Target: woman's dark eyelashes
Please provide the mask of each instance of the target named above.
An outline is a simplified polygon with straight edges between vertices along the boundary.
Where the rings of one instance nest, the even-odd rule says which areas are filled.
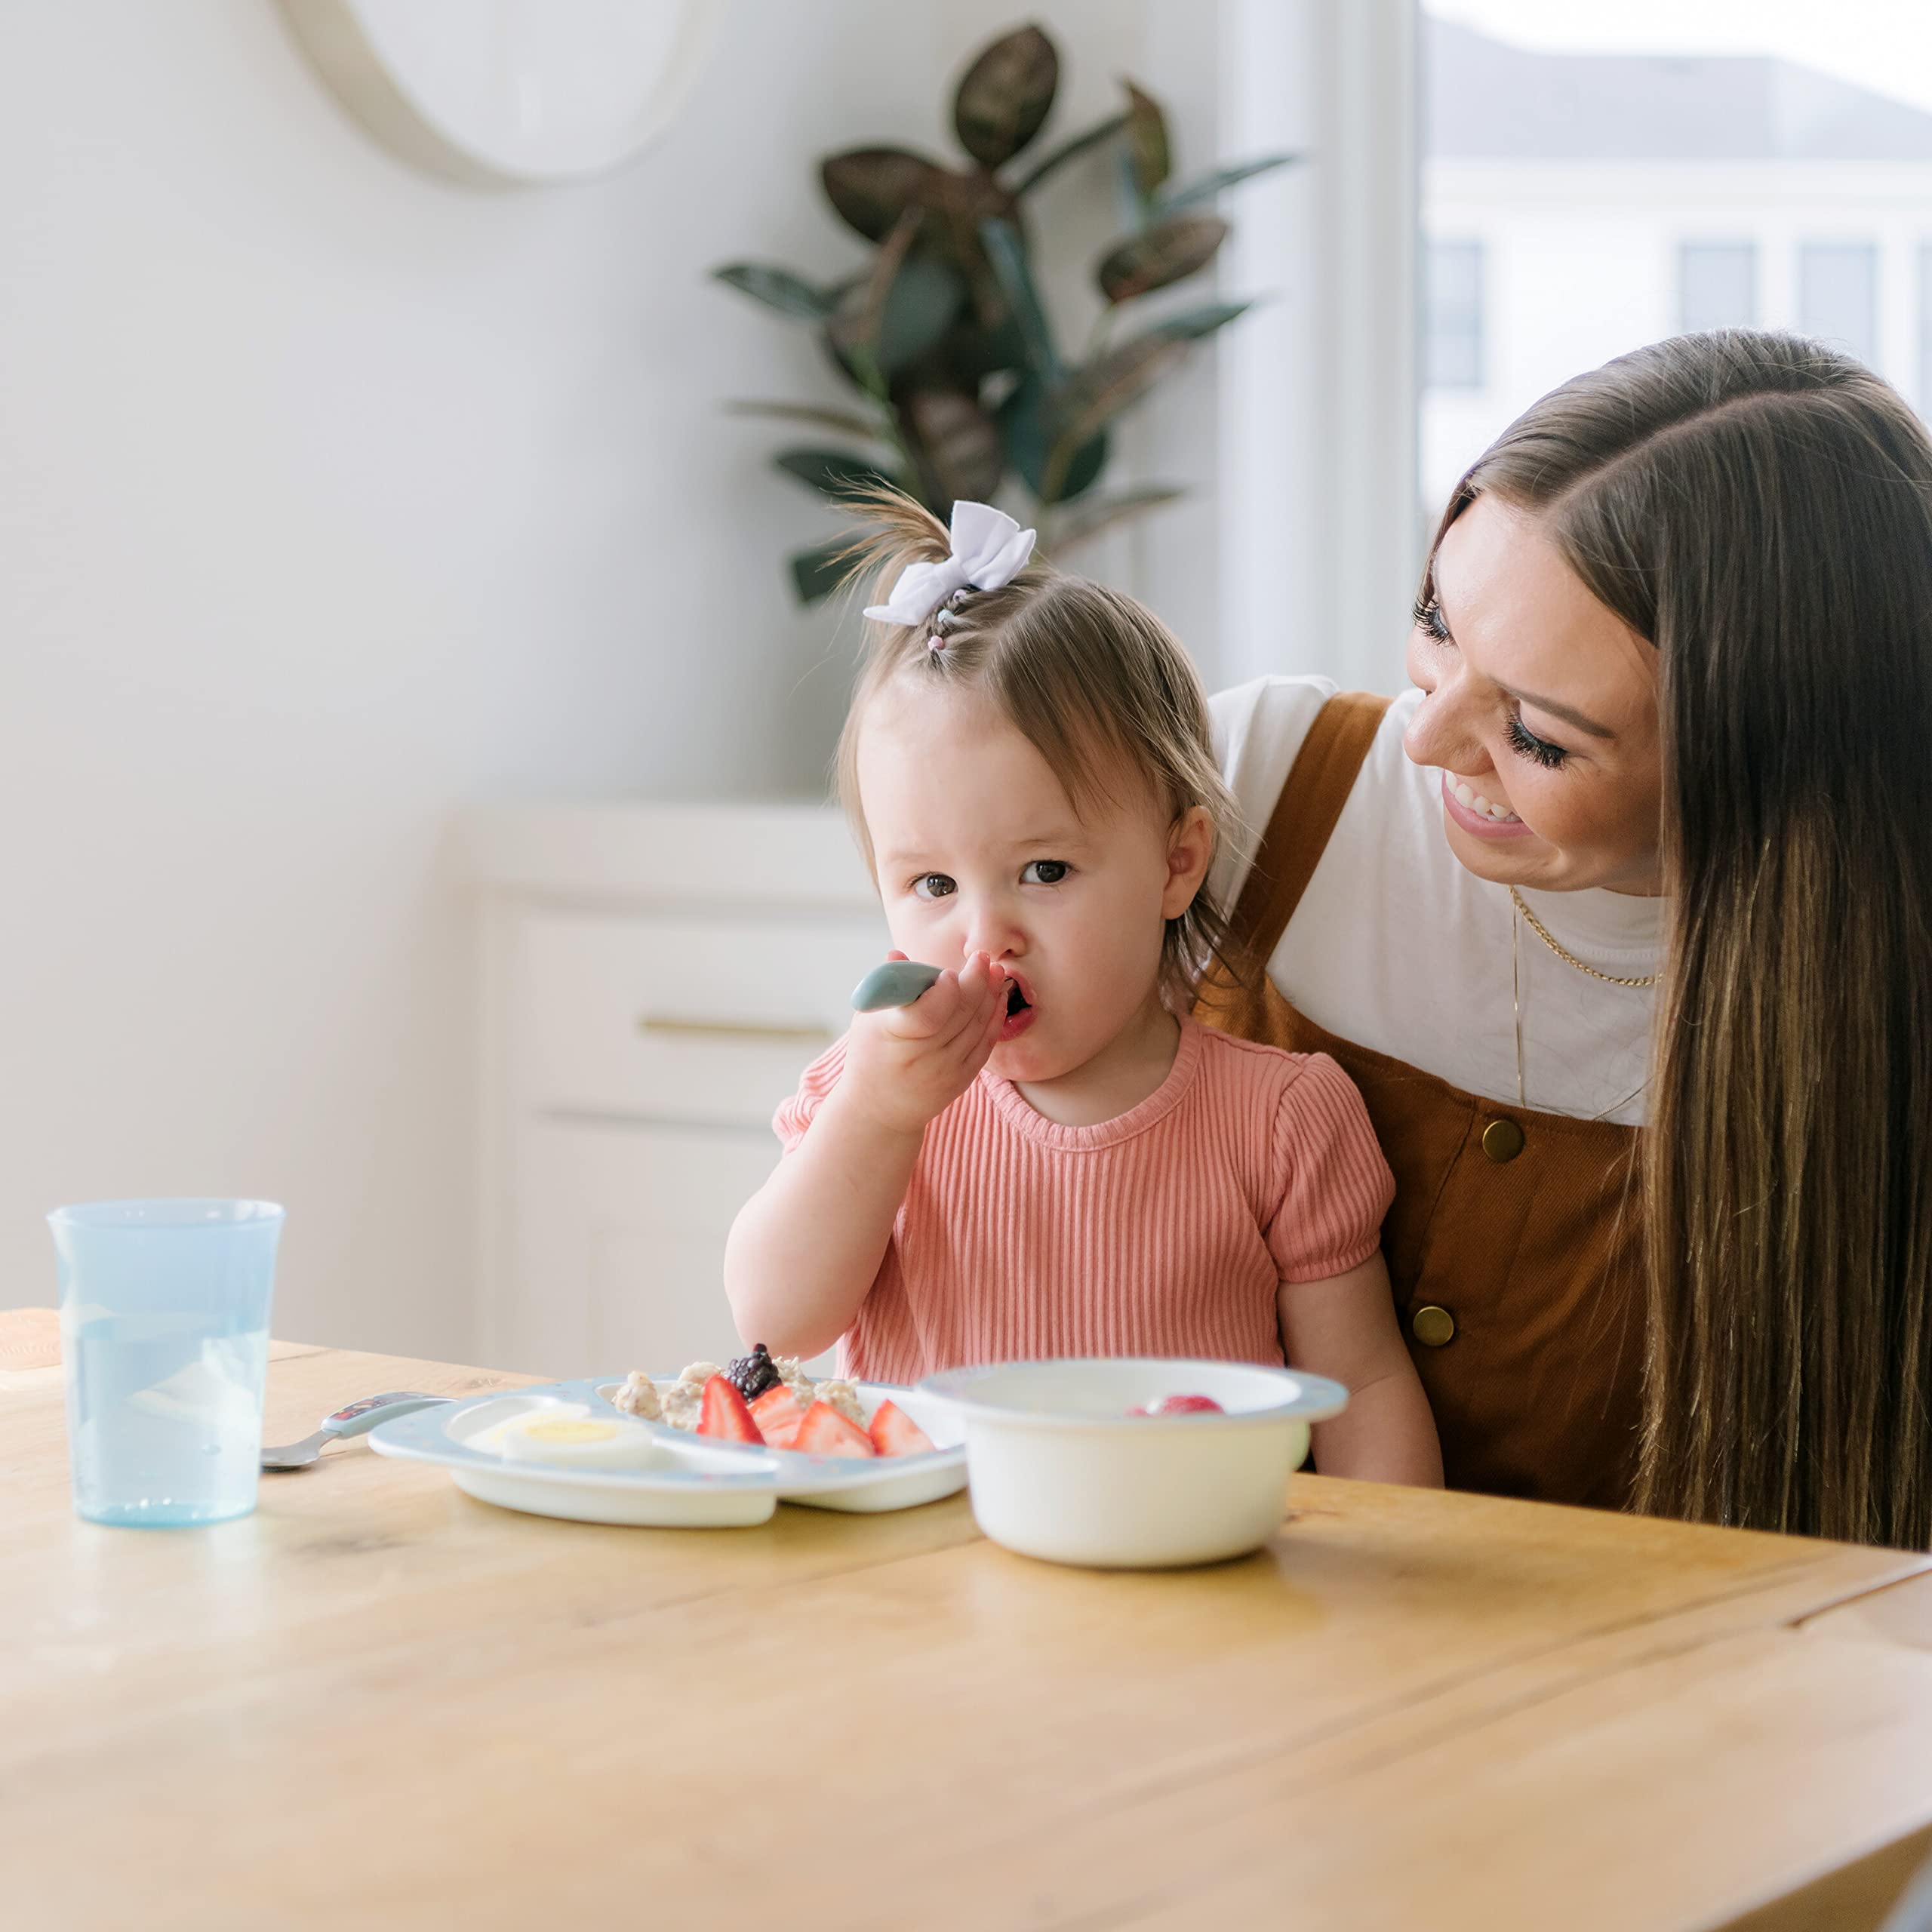
[[[1570,755],[1566,749],[1540,738],[1528,731],[1516,712],[1509,713],[1505,731],[1513,749],[1521,755],[1549,769],[1561,766]],[[1417,598],[1411,611],[1414,623],[1435,642],[1448,645],[1454,643],[1437,601],[1426,596]]]
[[[1567,749],[1536,736],[1527,729],[1518,715],[1512,711],[1507,718],[1506,733],[1513,749],[1521,755],[1549,769],[1562,765],[1569,755]]]
[[[1441,616],[1439,605],[1433,598],[1418,598],[1414,606],[1412,614],[1414,622],[1436,642],[1446,644],[1451,641],[1450,634]]]

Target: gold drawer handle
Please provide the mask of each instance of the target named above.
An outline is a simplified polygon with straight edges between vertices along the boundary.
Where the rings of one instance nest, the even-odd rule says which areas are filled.
[[[774,1045],[830,1045],[837,1037],[831,1030],[821,1026],[700,1020],[647,1014],[638,1017],[638,1032],[647,1036],[669,1037],[693,1041],[706,1040]]]

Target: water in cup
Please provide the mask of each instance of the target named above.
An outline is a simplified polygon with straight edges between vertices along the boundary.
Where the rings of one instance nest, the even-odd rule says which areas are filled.
[[[80,1514],[102,1522],[179,1524],[218,1521],[247,1513],[254,1503],[261,1441],[261,1398],[269,1340],[266,1328],[211,1337],[199,1318],[182,1314],[103,1314],[82,1321],[62,1342],[69,1374],[75,1500]]]

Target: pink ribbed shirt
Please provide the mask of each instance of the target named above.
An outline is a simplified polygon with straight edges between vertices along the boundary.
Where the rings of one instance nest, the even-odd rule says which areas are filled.
[[[1086,1128],[1051,1123],[990,1070],[928,1125],[882,1264],[839,1352],[844,1373],[900,1383],[955,1365],[1055,1355],[1150,1355],[1283,1363],[1277,1298],[1281,1284],[1341,1274],[1373,1254],[1394,1187],[1358,1091],[1334,1060],[1241,1041],[1186,1021],[1170,1075],[1147,1100],[1117,1118]],[[814,1063],[774,1121],[787,1154],[798,1145],[844,1064],[842,1040]]]

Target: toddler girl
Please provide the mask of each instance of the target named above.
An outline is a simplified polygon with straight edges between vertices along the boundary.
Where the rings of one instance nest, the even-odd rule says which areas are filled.
[[[1178,643],[1138,604],[1098,584],[1032,565],[1032,534],[986,505],[958,503],[950,534],[909,500],[880,500],[881,535],[862,553],[896,576],[888,603],[866,611],[875,628],[839,750],[839,788],[880,889],[895,953],[945,969],[912,1006],[859,1015],[776,1115],[785,1158],[734,1225],[724,1277],[739,1333],[781,1352],[810,1356],[841,1339],[841,1373],[904,1383],[949,1365],[1051,1355],[1143,1355],[1289,1362],[1349,1387],[1349,1411],[1315,1429],[1315,1460],[1324,1472],[1439,1484],[1435,1427],[1397,1323],[1378,1236],[1393,1188],[1358,1095],[1337,1064],[1212,1032],[1185,1017],[1195,981],[1223,934],[1203,885],[1230,803],[1217,771],[1201,687]]]

